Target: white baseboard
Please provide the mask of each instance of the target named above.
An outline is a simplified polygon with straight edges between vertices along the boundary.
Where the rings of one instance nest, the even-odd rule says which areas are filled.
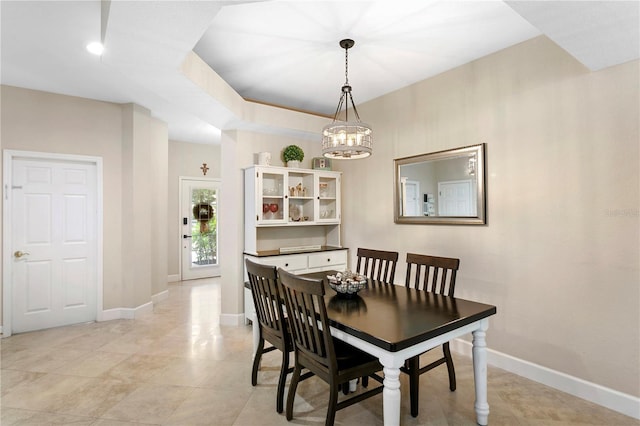
[[[168,299],[169,294],[168,291],[169,290],[165,290],[152,296],[151,298],[151,302],[154,304],[156,304],[164,300]]]
[[[135,308],[117,308],[105,310],[102,311],[102,314],[98,321],[105,321],[117,319],[135,319],[152,312],[153,310],[153,302],[148,302]]]
[[[500,368],[526,378],[543,384],[618,412],[640,420],[640,398],[627,394],[554,370],[487,348],[487,363],[492,366]],[[450,342],[451,351],[471,357],[472,353],[472,343],[460,339],[456,339]]]
[[[99,313],[97,320],[99,322],[104,321],[108,321],[118,319],[122,319],[121,313],[121,309],[119,308],[114,308],[112,309],[103,310],[103,311]]]
[[[244,313],[240,313],[242,314],[221,314],[220,317],[220,324],[222,325],[233,326],[243,326],[245,323],[245,318]]]
[[[151,301],[139,306],[135,308],[116,308],[105,310],[103,310],[97,321],[107,321],[117,319],[135,319],[152,312],[153,310],[153,305],[168,298],[168,289],[152,296]]]
[[[174,274],[172,275],[168,275],[168,282],[176,282],[180,281],[180,276],[178,274]]]

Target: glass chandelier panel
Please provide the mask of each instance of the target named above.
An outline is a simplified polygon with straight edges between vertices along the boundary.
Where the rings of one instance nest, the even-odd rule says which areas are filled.
[[[354,40],[346,39],[340,42],[340,46],[345,49],[345,75],[346,79],[345,83],[342,87],[342,93],[332,123],[323,127],[322,134],[322,152],[324,157],[339,159],[356,159],[365,158],[371,155],[372,151],[372,130],[370,126],[361,121],[351,94],[351,87],[348,81],[348,49],[354,45]],[[355,121],[349,121],[349,103],[351,103],[355,117]],[[343,106],[345,107],[344,116],[344,120],[339,120],[340,113]]]

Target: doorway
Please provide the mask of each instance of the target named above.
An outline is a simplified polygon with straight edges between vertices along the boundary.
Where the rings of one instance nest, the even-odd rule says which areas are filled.
[[[6,337],[10,334],[97,320],[102,303],[102,159],[91,157],[4,150],[4,182],[5,192],[3,214],[3,333]]]
[[[401,193],[401,216],[421,216],[419,198],[420,188],[419,181],[409,180],[405,177],[400,177]]]
[[[476,216],[476,205],[473,187],[471,180],[460,180],[456,181],[438,182],[438,216],[444,216],[461,217]]]
[[[420,195],[420,186],[418,181],[406,180],[405,186],[406,200],[406,205],[405,216],[419,216],[422,214],[419,201]]]
[[[181,280],[188,280],[220,276],[218,244],[218,207],[220,179],[192,178],[180,178],[181,222],[180,232],[181,254]]]

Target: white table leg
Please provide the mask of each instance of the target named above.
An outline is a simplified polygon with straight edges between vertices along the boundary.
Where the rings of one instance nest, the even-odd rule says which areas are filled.
[[[481,327],[473,332],[473,362],[476,400],[475,401],[475,408],[478,424],[484,426],[488,424],[489,406],[487,399],[487,363],[486,342],[485,338],[488,325],[486,320],[481,323]]]
[[[383,383],[384,387],[383,394],[383,408],[384,426],[398,426],[400,422],[401,394],[400,389],[400,382],[399,378],[400,374],[400,369],[397,367],[387,367],[385,366],[383,370],[384,374],[384,379]]]

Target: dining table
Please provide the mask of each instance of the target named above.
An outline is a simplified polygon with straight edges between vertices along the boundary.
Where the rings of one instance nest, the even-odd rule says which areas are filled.
[[[472,334],[472,351],[475,392],[475,402],[476,422],[481,425],[488,425],[489,406],[487,400],[487,363],[486,334],[489,324],[489,317],[497,313],[495,306],[454,297],[446,296],[418,290],[400,285],[388,284],[369,279],[366,286],[355,295],[337,294],[329,285],[327,275],[335,274],[336,270],[301,274],[305,278],[324,279],[325,291],[325,302],[333,336],[378,358],[383,367],[383,420],[385,426],[395,426],[400,424],[401,393],[400,388],[400,369],[408,359],[461,336]],[[253,321],[254,339],[257,334],[257,321]]]

